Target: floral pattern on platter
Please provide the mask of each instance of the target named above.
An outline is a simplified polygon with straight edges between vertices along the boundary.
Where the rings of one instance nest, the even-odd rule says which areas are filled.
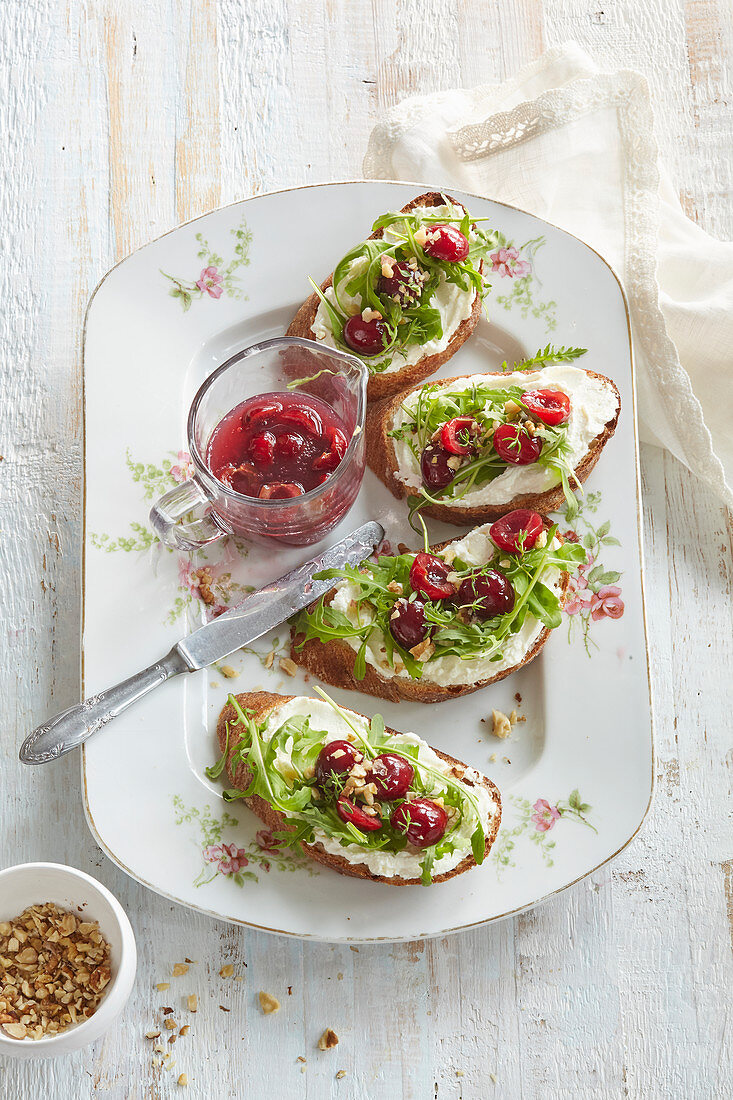
[[[249,252],[252,239],[252,235],[244,219],[237,228],[230,230],[235,239],[234,256],[226,265],[222,256],[215,252],[200,232],[194,236],[199,246],[197,255],[203,266],[197,278],[189,279],[179,278],[161,270],[161,274],[173,284],[169,290],[169,294],[180,301],[184,312],[189,310],[194,300],[207,299],[219,300],[223,295],[235,299],[242,299],[246,297],[239,283],[239,278],[235,273],[242,267],[250,265]]]
[[[285,872],[304,870],[312,875],[319,873],[310,860],[289,851],[276,848],[270,830],[262,828],[256,833],[255,840],[243,847],[233,841],[226,842],[222,839],[240,824],[237,819],[224,810],[220,818],[215,817],[208,804],[201,809],[194,807],[187,807],[179,795],[173,797],[173,803],[176,825],[191,824],[196,826],[196,835],[191,838],[200,853],[203,865],[194,880],[194,886],[200,887],[209,883],[219,876],[230,879],[241,888],[246,881],[259,882],[256,871],[269,873],[273,868]]]
[[[591,805],[583,801],[575,788],[566,799],[561,799],[554,803],[544,798],[539,798],[532,804],[529,799],[511,794],[505,801],[505,812],[498,835],[491,852],[491,857],[499,878],[507,867],[515,867],[514,856],[515,846],[524,837],[539,850],[545,866],[553,867],[553,851],[556,845],[556,837],[549,835],[561,821],[566,820],[582,824],[598,833],[588,816],[592,809]],[[515,810],[514,821],[510,824],[506,810],[506,801]]]
[[[522,319],[526,319],[530,314],[544,323],[546,332],[554,331],[557,327],[556,310],[557,303],[553,300],[541,301],[537,300],[536,291],[543,286],[537,274],[536,254],[546,244],[544,236],[529,240],[520,245],[513,244],[501,234],[496,234],[500,246],[488,256],[492,264],[491,273],[499,276],[500,280],[510,279],[511,287],[506,294],[499,293],[493,299],[506,310],[517,307],[521,312]]]
[[[617,620],[623,616],[625,608],[621,587],[617,584],[622,574],[616,570],[607,569],[599,560],[605,548],[620,545],[619,540],[610,534],[610,521],[604,521],[596,527],[588,515],[596,513],[601,502],[601,492],[592,492],[578,498],[578,512],[573,522],[574,530],[567,530],[562,533],[568,541],[581,542],[587,553],[586,560],[579,565],[577,571],[570,579],[563,609],[569,620],[568,636],[570,641],[578,624],[586,652],[591,657],[591,645],[598,646],[590,634],[591,625],[603,619]]]
[[[206,622],[220,614],[252,591],[252,586],[240,583],[233,576],[233,566],[247,557],[249,549],[245,542],[229,538],[193,555],[181,553],[177,555],[176,593],[165,621],[172,624],[188,610],[198,610]],[[127,451],[126,464],[131,480],[141,488],[143,502],[151,501],[192,476],[193,470],[190,455],[185,451],[171,451],[158,464],[135,461]],[[130,535],[113,537],[107,533],[89,533],[92,547],[107,553],[122,552],[141,552],[153,549],[156,555],[153,567],[157,570],[160,564],[160,555],[172,556],[174,551],[162,545],[153,531],[140,521],[130,521]]]

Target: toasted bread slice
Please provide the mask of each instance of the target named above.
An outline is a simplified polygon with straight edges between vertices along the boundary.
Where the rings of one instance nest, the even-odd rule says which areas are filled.
[[[397,499],[418,494],[419,484],[406,484],[398,475],[398,463],[393,438],[388,435],[394,424],[394,418],[402,403],[420,386],[412,386],[395,395],[368,407],[366,421],[366,450],[367,464]],[[563,485],[559,484],[541,492],[520,493],[505,502],[462,507],[447,500],[445,504],[426,503],[421,509],[422,514],[451,524],[466,525],[493,521],[515,509],[524,508],[541,513],[554,512],[564,503]],[[584,370],[585,374],[611,389],[617,397],[616,413],[589,444],[587,450],[575,469],[575,475],[581,484],[585,481],[595,466],[605,445],[615,432],[620,411],[620,399],[617,388],[611,379],[592,371]],[[441,386],[461,383],[471,375],[437,380]],[[486,377],[507,379],[506,373],[487,373]]]
[[[307,856],[341,874],[393,885],[420,885],[420,878],[389,877],[373,874],[365,864],[353,863],[345,858],[326,851],[319,845],[300,844]],[[237,743],[231,739],[231,728],[228,736],[227,725],[236,721],[237,715],[232,706],[228,703],[221,712],[217,726],[217,736],[221,753],[228,749],[226,768],[231,785],[238,790],[246,790],[252,778],[246,763],[232,760]],[[461,779],[470,787],[480,782],[490,794],[494,810],[486,831],[485,856],[487,856],[498,832],[501,819],[501,797],[498,789],[488,777],[482,775],[476,780],[465,777],[467,765],[438,750],[432,749],[444,762],[452,766],[455,777]],[[294,698],[269,692],[253,692],[236,695],[238,704],[250,713],[255,722],[260,722],[276,708]],[[262,798],[256,795],[243,800],[254,813],[272,830],[292,830],[288,819]],[[433,883],[446,881],[476,866],[476,860],[469,854],[454,868],[433,878]],[[399,732],[387,727],[385,732],[392,734]]]
[[[414,364],[406,366],[399,370],[371,374],[368,382],[367,397],[369,402],[381,399],[413,386],[426,379],[453,356],[472,333],[478,322],[482,308],[481,296],[476,294],[471,313],[457,328],[446,348],[441,352],[421,358]],[[314,291],[297,312],[285,335],[314,339],[312,328],[321,300]],[[418,196],[401,209],[406,213],[418,206],[443,206],[446,198],[457,205],[462,205],[448,195],[437,192],[429,192]],[[332,285],[332,274],[321,285],[322,292]],[[369,239],[379,239],[384,235],[381,229],[370,235]]]
[[[475,692],[514,673],[538,655],[551,634],[551,630],[544,626],[533,643],[517,663],[473,684],[442,685],[429,680],[427,671],[420,680],[399,676],[383,676],[374,664],[367,661],[365,675],[359,680],[354,674],[356,651],[342,639],[332,639],[326,642],[313,638],[300,645],[302,637],[292,625],[291,630],[291,657],[294,662],[333,686],[362,692],[393,702],[404,700],[426,703],[441,702]],[[568,573],[563,572],[560,578],[561,600],[564,600],[570,578]],[[449,545],[452,539],[429,547],[432,552],[437,552]],[[321,597],[328,602],[333,599],[335,588]]]

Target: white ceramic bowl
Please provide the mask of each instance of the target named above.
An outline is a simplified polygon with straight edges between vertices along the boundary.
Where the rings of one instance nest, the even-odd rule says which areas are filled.
[[[28,1039],[16,1040],[9,1037],[0,1028],[0,1054],[23,1058],[57,1056],[76,1050],[100,1037],[110,1026],[124,1008],[134,984],[137,956],[134,934],[126,914],[110,891],[87,874],[72,867],[57,864],[40,862],[19,865],[0,871],[0,921],[15,918],[30,905],[51,902],[89,920],[98,920],[101,933],[110,946],[112,977],[94,1015],[56,1035],[36,1040]]]

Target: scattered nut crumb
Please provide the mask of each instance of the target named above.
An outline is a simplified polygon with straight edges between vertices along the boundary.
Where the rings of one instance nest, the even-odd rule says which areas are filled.
[[[343,980],[344,976],[343,972],[338,972],[337,975],[337,980]]]
[[[261,1008],[264,1014],[270,1014],[276,1012],[280,1009],[280,1002],[273,996],[261,990],[258,995]]]
[[[463,1077],[464,1075],[464,1071],[460,1070],[456,1070],[455,1073],[456,1077]]]
[[[167,1007],[167,1006],[162,1008],[162,1011],[164,1015],[168,1015],[172,1014],[174,1010],[173,1009],[172,1007]]]
[[[275,651],[271,650],[266,656],[264,660],[264,666],[266,669],[270,669],[274,663],[275,655]]]
[[[297,673],[297,665],[290,657],[285,657],[279,659],[279,665],[280,669],[293,678]]]
[[[233,679],[238,677],[239,672],[230,665],[220,665],[219,668],[220,671],[223,676],[228,679]]]
[[[219,975],[223,978],[228,978],[232,976],[234,972],[234,966],[231,964],[226,964],[219,970]]]
[[[178,1027],[174,1019],[169,1017],[164,1020],[164,1027],[168,1030],[174,1030]]]
[[[298,1056],[296,1060],[300,1063],[306,1063],[306,1058],[303,1056]]]
[[[492,734],[499,739],[505,739],[511,735],[511,721],[507,715],[500,711],[492,710]]]
[[[489,1076],[493,1083],[497,1083],[497,1079],[496,1075],[490,1072]]]
[[[145,1037],[148,1039],[155,1039],[159,1038],[161,1034],[160,1030],[150,1030],[145,1033]]]
[[[173,976],[180,976],[188,972],[189,968],[187,964],[181,963],[175,963],[173,969]]]
[[[346,1075],[346,1071],[342,1069],[338,1071],[337,1070],[336,1077],[338,1079],[343,1079]]]
[[[187,996],[187,1007],[189,1011],[193,1012],[197,1011],[197,994],[192,994]]]
[[[181,1027],[179,1033],[180,1036],[184,1036],[187,1035],[190,1029],[190,1025],[186,1024]]]
[[[497,759],[497,755],[495,752],[490,755],[489,760],[492,763],[496,763]]]
[[[327,1028],[318,1040],[318,1048],[323,1051],[334,1048],[339,1042],[338,1037],[332,1029]]]
[[[188,1079],[187,1074],[183,1073],[178,1076],[177,1083],[180,1086],[187,1086],[189,1082],[188,1083]]]
[[[161,982],[156,984],[156,989],[159,991],[167,991],[170,987],[170,982]]]

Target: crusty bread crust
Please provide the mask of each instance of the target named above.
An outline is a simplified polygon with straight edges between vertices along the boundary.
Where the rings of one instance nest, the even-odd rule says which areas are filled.
[[[545,626],[521,661],[491,677],[471,685],[439,685],[423,676],[419,681],[397,676],[388,678],[381,675],[375,666],[367,661],[365,676],[360,680],[354,676],[356,653],[344,640],[333,639],[325,643],[312,638],[299,648],[303,635],[297,634],[294,625],[291,629],[291,659],[327,683],[337,687],[363,692],[391,702],[409,701],[427,703],[437,703],[472,693],[509,676],[537,656],[552,633]],[[565,571],[561,576],[561,600],[564,601],[570,577]],[[455,539],[433,545],[430,549],[434,552],[441,550]],[[329,603],[336,589],[332,589],[321,598]],[[563,540],[558,531],[558,539]]]
[[[327,852],[319,845],[301,844],[302,849],[309,857],[341,874],[393,885],[420,885],[420,878],[387,877],[373,874],[365,864],[353,864],[344,858]],[[234,766],[233,756],[237,741],[232,741],[227,732],[228,723],[233,723],[237,717],[233,707],[228,703],[221,712],[217,726],[217,736],[221,753],[228,747],[226,770],[233,787],[245,791],[252,778],[245,763],[239,762]],[[294,698],[268,692],[253,692],[236,695],[236,699],[242,708],[248,710],[256,722],[260,722],[276,707]],[[243,800],[256,815],[272,830],[292,829],[286,818],[258,795]],[[496,811],[489,825],[485,845],[486,858],[498,832],[501,819],[501,797],[498,789],[488,777],[482,776],[480,780],[492,796]],[[477,865],[473,857],[469,854],[451,871],[435,876],[433,883],[446,881]],[[467,765],[434,748],[438,756],[452,766],[456,777],[462,778]],[[387,732],[392,735],[398,731],[387,727]],[[464,780],[470,786],[474,785],[472,781]]]
[[[399,371],[370,374],[367,390],[368,402],[379,400],[422,382],[453,356],[472,333],[478,322],[482,308],[482,298],[477,293],[470,316],[462,321],[444,351],[425,357]],[[320,302],[318,295],[314,291],[298,310],[285,335],[314,339],[312,328]],[[417,206],[444,206],[444,196],[459,205],[451,196],[438,192],[429,192],[419,196],[402,208],[405,213]],[[332,274],[321,285],[322,292],[332,285]],[[384,235],[381,229],[370,235],[369,239],[379,239]]]
[[[365,427],[367,464],[398,500],[417,493],[420,486],[407,486],[397,478],[398,465],[393,440],[388,434],[394,417],[401,404],[418,386],[412,386],[391,397],[368,407]],[[448,504],[426,504],[421,510],[422,514],[446,522],[462,526],[493,521],[517,508],[526,508],[542,513],[557,511],[565,501],[561,484],[543,492],[520,494],[507,503],[463,508]],[[619,403],[615,415],[589,445],[588,452],[574,471],[579,482],[584,483],[597,462],[604,447],[616,430],[620,409],[620,397],[617,388],[611,379],[587,369],[588,375],[599,380],[614,390]],[[459,376],[438,381],[442,384],[459,383],[469,376]],[[487,377],[494,377],[502,372],[487,373]]]

